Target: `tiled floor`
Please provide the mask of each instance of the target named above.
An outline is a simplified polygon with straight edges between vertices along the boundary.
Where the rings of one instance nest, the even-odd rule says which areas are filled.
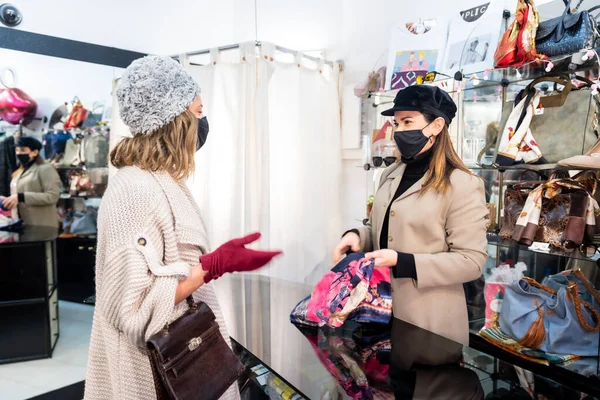
[[[0,400],[24,400],[84,380],[86,369],[91,328],[94,308],[88,305],[59,301],[60,336],[52,358],[40,360],[0,365]]]

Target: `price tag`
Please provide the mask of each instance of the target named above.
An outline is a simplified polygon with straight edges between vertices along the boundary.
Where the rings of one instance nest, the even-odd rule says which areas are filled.
[[[531,246],[528,248],[532,251],[542,252],[549,253],[550,251],[550,244],[546,243],[538,242],[533,242]]]

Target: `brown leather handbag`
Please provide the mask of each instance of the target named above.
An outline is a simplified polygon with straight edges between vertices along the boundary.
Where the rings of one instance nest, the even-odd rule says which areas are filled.
[[[547,177],[540,172],[527,170],[522,173],[519,178],[517,183],[507,186],[504,192],[503,211],[502,225],[499,234],[499,236],[504,239],[511,239],[518,219],[523,209],[526,200],[529,194],[533,189],[546,181]],[[535,173],[542,179],[535,181],[530,180],[524,181],[523,179],[527,173]]]
[[[190,308],[185,314],[153,336],[147,342],[147,347],[153,374],[158,399],[197,400],[195,399],[212,400],[220,398],[237,379],[246,371],[244,366],[226,343],[220,332],[215,316],[209,306],[202,302],[195,303],[190,295],[186,300]]]
[[[596,207],[589,202],[593,200],[590,192],[578,181],[568,178],[555,179],[551,178],[548,182],[544,183],[542,187],[531,192],[528,196],[539,199],[537,205],[530,203],[524,207],[521,216],[534,215],[533,207],[540,208],[539,220],[525,221],[526,225],[517,224],[511,238],[527,245],[531,245],[534,241],[547,243],[556,248],[561,248],[565,250],[572,250],[583,244],[588,244],[592,242],[597,229],[596,220],[598,215]],[[592,208],[595,215],[589,225],[587,217]]]

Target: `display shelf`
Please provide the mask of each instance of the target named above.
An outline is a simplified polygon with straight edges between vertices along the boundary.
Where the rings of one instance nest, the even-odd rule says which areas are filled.
[[[576,390],[581,391],[594,396],[600,396],[600,379],[598,376],[598,358],[585,358],[569,363],[554,365],[545,365],[523,359],[500,348],[489,342],[479,335],[472,332],[470,334],[469,347],[476,350],[489,355],[499,360],[525,369],[533,373],[562,384]]]
[[[490,165],[492,166],[478,165],[467,165],[468,168],[472,170],[483,170],[498,171],[502,172],[507,171],[524,171],[528,170],[535,171],[551,171],[555,170],[566,171],[600,171],[600,168],[583,168],[567,167],[556,164],[541,164],[537,165],[533,164],[517,164],[519,165],[508,166]]]
[[[61,194],[60,197],[60,199],[80,199],[78,198],[85,199],[102,199],[102,196],[91,195],[89,196],[80,196],[82,195],[73,196],[69,194]]]
[[[526,245],[520,243],[516,241],[508,239],[503,239],[494,233],[488,233],[487,235],[488,245],[521,252],[525,252],[541,254],[580,260],[590,260],[595,261],[600,259],[600,253],[596,252],[592,257],[585,257],[578,251],[569,252],[564,250],[553,248],[548,252],[535,250]]]
[[[508,84],[535,79],[543,76],[549,73],[546,70],[549,61],[554,65],[550,73],[573,73],[585,71],[592,69],[599,68],[598,59],[596,55],[585,61],[581,58],[585,55],[586,51],[580,51],[573,54],[553,57],[546,61],[537,61],[529,63],[517,68],[513,67],[497,68],[464,75],[465,86],[465,90],[475,89],[487,86],[495,86],[503,82]],[[596,53],[600,53],[600,48],[595,48]]]
[[[89,167],[85,165],[81,165],[83,166],[55,166],[55,169],[59,171],[74,171],[89,170],[104,169],[108,168],[108,166],[100,167]]]

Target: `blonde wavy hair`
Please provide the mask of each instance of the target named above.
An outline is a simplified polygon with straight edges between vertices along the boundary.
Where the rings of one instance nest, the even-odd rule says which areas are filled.
[[[150,172],[166,171],[176,180],[186,180],[195,170],[194,156],[197,144],[197,118],[191,111],[187,110],[174,120],[151,134],[142,134],[122,139],[110,153],[110,161],[118,169],[129,166],[135,166]]]

